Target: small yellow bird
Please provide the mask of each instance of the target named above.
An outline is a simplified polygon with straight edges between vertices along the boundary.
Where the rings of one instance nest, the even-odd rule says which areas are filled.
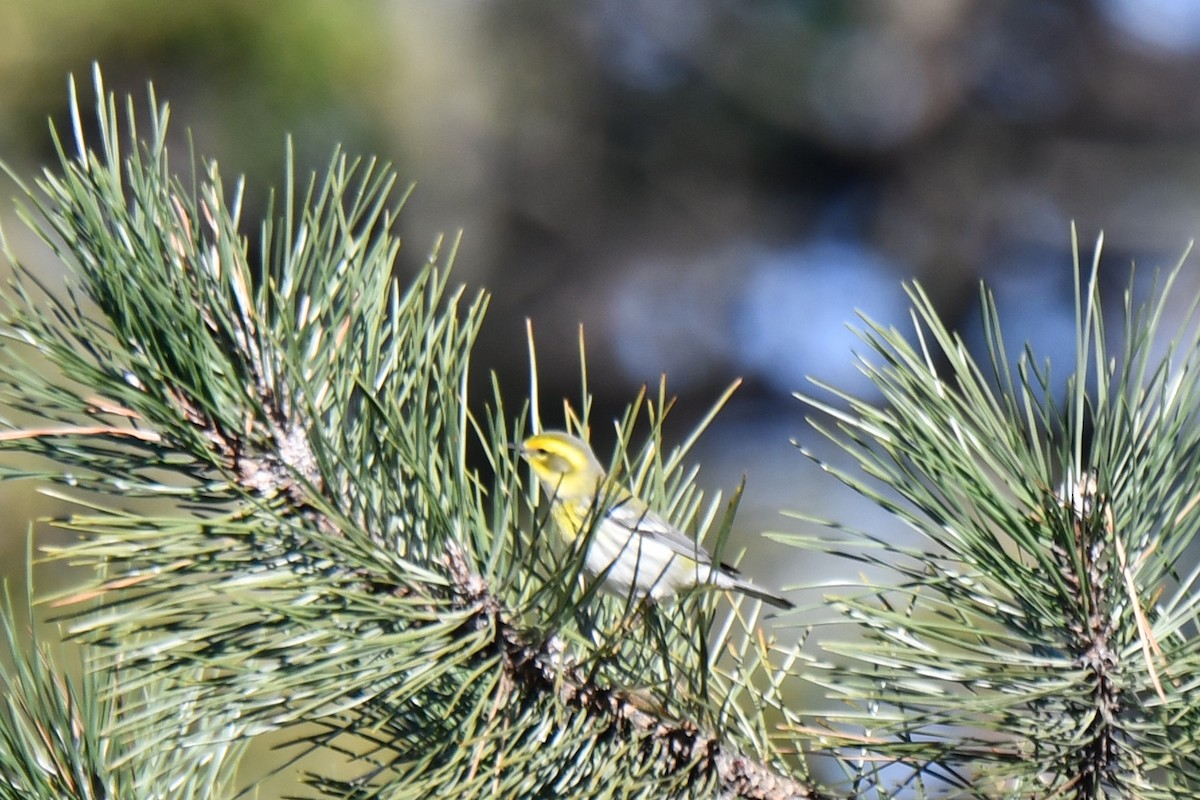
[[[714,564],[707,550],[648,508],[646,504],[623,488],[604,489],[605,471],[587,443],[565,432],[549,431],[527,438],[519,449],[520,455],[531,465],[551,503],[551,513],[563,536],[570,542],[588,531],[589,524],[596,524],[585,558],[584,571],[590,576],[604,575],[604,588],[624,597],[661,599],[701,584],[745,594],[784,609],[795,607],[792,602],[739,577],[737,571],[724,564]],[[600,492],[607,507],[597,508]]]

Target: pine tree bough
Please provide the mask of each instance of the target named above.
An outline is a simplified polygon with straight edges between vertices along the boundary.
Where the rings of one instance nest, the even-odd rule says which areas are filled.
[[[539,573],[532,549],[509,540],[506,523],[521,517],[519,476],[505,449],[514,418],[499,401],[486,427],[469,412],[466,377],[488,297],[451,288],[438,252],[404,285],[394,277],[399,240],[392,234],[394,173],[335,152],[326,177],[298,185],[290,165],[282,212],[265,215],[255,264],[240,221],[240,187],[230,205],[214,163],[189,188],[178,181],[166,155],[166,108],[155,114],[150,143],[138,140],[129,102],[130,149],[122,156],[116,102],[96,76],[100,147],[90,147],[72,97],[73,154],[56,134],[60,165],[26,190],[36,231],[75,272],[61,293],[22,267],[0,314],[0,398],[45,420],[33,429],[0,418],[0,449],[49,459],[52,470],[0,469],[0,477],[33,477],[109,498],[170,498],[179,508],[148,516],[93,506],[63,524],[82,536],[58,557],[97,568],[97,578],[49,602],[73,615],[72,636],[110,658],[103,666],[119,711],[97,716],[96,741],[129,743],[114,759],[137,771],[140,790],[105,790],[106,796],[204,798],[227,796],[215,784],[233,785],[244,750],[259,735],[315,725],[310,751],[339,758],[352,750],[369,771],[347,781],[312,773],[311,785],[335,797],[536,796],[597,779],[588,796],[612,796],[604,780],[629,780],[641,797],[714,795],[769,800],[818,796],[787,772],[787,757],[768,737],[764,708],[782,709],[777,690],[783,675],[763,666],[774,644],[748,627],[731,676],[706,658],[707,618],[686,614],[651,647],[624,636],[648,661],[631,664],[628,683],[606,671],[617,659],[597,654],[595,672],[568,658],[566,646],[527,631],[506,591]],[[524,739],[543,745],[541,717],[498,715],[502,702],[532,698],[574,728],[566,746],[516,749]],[[489,492],[467,458],[473,432],[492,453],[497,485]],[[669,686],[688,702],[664,711],[646,687]],[[773,695],[746,714],[758,678]],[[696,518],[701,500],[684,486],[682,502]],[[716,720],[731,707],[736,716],[726,733]],[[4,785],[4,731],[0,729],[0,796]],[[718,704],[707,679],[727,690]],[[655,421],[670,404],[660,396]]]
[[[1108,550],[1112,542],[1120,543],[1115,537],[1113,515],[1107,499],[1098,495],[1095,475],[1089,474],[1070,487],[1069,493],[1060,491],[1063,506],[1070,512],[1076,539],[1077,554],[1067,555],[1060,547],[1053,550],[1061,561],[1064,581],[1077,595],[1076,606],[1081,616],[1072,623],[1071,633],[1078,638],[1076,663],[1094,676],[1092,699],[1095,712],[1086,730],[1086,738],[1079,757],[1078,780],[1085,793],[1092,795],[1113,784],[1119,770],[1132,766],[1123,762],[1118,729],[1115,722],[1123,713],[1120,687],[1117,680],[1119,657],[1112,644],[1116,635],[1113,615],[1104,591],[1106,585],[1105,574],[1113,560]],[[1154,676],[1154,664],[1149,660],[1150,673]],[[1081,574],[1075,571],[1082,565]]]
[[[503,663],[512,679],[530,690],[553,694],[565,705],[608,720],[622,731],[651,739],[666,746],[657,748],[666,770],[695,769],[697,763],[716,772],[721,797],[755,800],[826,800],[826,795],[726,746],[716,737],[703,733],[688,720],[666,719],[644,706],[633,692],[598,687],[562,657],[552,641],[539,645],[530,642],[525,635],[508,621],[501,603],[488,589],[485,580],[471,569],[465,553],[454,543],[450,543],[445,560],[456,590],[466,603],[477,607],[476,624],[494,629],[496,646],[503,655]]]

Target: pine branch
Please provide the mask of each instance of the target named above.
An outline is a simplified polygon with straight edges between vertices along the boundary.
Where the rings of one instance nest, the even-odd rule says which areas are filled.
[[[1011,373],[994,304],[983,294],[990,363],[978,364],[918,287],[912,290],[918,338],[869,324],[864,336],[876,359],[863,367],[886,396],[882,406],[843,396],[849,411],[805,397],[836,424],[815,423],[857,461],[863,474],[844,473],[812,455],[826,470],[909,526],[919,543],[906,547],[871,533],[845,530],[846,539],[785,539],[872,565],[888,578],[830,599],[865,632],[863,642],[826,645],[845,659],[813,675],[850,709],[830,716],[829,740],[865,756],[873,790],[888,780],[950,787],[967,796],[1174,797],[1197,792],[1200,761],[1193,746],[1200,722],[1189,696],[1199,648],[1200,571],[1187,553],[1200,530],[1197,500],[1200,495],[1200,329],[1194,302],[1172,334],[1164,331],[1177,266],[1144,306],[1135,303],[1132,287],[1125,293],[1122,339],[1110,339],[1100,307],[1098,247],[1090,278],[1077,280],[1077,360],[1063,390],[1027,349]]]
[[[495,632],[497,649],[502,653],[506,670],[515,684],[558,697],[561,703],[608,721],[616,729],[630,731],[651,745],[663,774],[684,771],[715,772],[717,796],[775,800],[828,797],[810,786],[727,746],[716,737],[701,731],[693,721],[664,717],[651,698],[639,697],[636,693],[597,686],[578,666],[564,662],[560,644],[552,640],[540,646],[529,643],[526,633],[511,625],[500,602],[489,592],[484,580],[471,570],[463,554],[452,549],[446,558],[458,592],[479,611],[475,624]]]
[[[32,597],[25,596],[26,615],[22,619],[7,593],[0,609],[0,640],[12,661],[0,667],[0,686],[5,701],[0,710],[0,798],[7,800],[102,800],[119,797],[199,799],[222,795],[232,783],[238,759],[245,750],[245,743],[231,742],[201,750],[185,747],[190,737],[212,738],[225,722],[221,717],[190,718],[176,707],[157,704],[160,716],[154,724],[182,746],[166,757],[136,758],[128,742],[110,735],[119,711],[112,692],[120,675],[114,672],[77,674],[80,666],[69,669],[49,642],[40,641],[32,614]],[[148,684],[137,690],[127,689],[126,695],[153,704],[155,684]]]
[[[104,95],[97,71],[100,152],[88,148],[75,107],[74,156],[58,140],[61,173],[47,171],[29,194],[28,220],[77,275],[78,287],[55,293],[22,271],[7,309],[0,402],[44,417],[36,429],[1,420],[0,448],[47,458],[57,467],[9,473],[57,483],[84,511],[60,524],[81,538],[55,555],[99,568],[99,578],[54,600],[73,636],[90,647],[96,670],[121,677],[111,690],[121,709],[109,732],[148,787],[176,776],[169,740],[216,752],[268,731],[303,730],[297,768],[313,753],[333,754],[360,767],[360,777],[345,782],[313,771],[306,783],[324,797],[623,796],[820,797],[783,745],[798,751],[805,737],[767,733],[767,706],[791,720],[775,691],[799,656],[774,646],[742,611],[712,641],[714,597],[697,596],[639,616],[619,601],[576,590],[581,553],[552,559],[538,525],[526,526],[532,496],[508,447],[517,430],[499,402],[482,422],[468,413],[467,368],[487,299],[451,289],[437,250],[403,292],[392,276],[397,250],[389,201],[394,177],[385,169],[336,155],[323,182],[313,179],[299,200],[289,186],[280,216],[261,231],[262,266],[252,267],[240,228],[240,189],[229,202],[214,164],[189,188],[172,176],[165,146],[166,109],[155,112],[148,142],[138,141],[132,105],[126,113],[133,147],[121,155],[117,103]],[[625,416],[618,468],[681,525],[703,533],[717,521],[718,500],[707,506],[682,468],[684,448],[663,458],[660,427],[669,400],[648,401],[651,444],[631,457],[629,444],[642,400]],[[479,441],[494,477],[482,479],[466,456],[471,439]],[[138,498],[171,499],[172,507],[152,512],[113,507]],[[718,546],[731,525],[732,505],[716,534]]]

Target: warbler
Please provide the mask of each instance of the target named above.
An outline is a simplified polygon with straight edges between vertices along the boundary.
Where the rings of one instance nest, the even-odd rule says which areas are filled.
[[[583,566],[590,578],[603,574],[603,588],[625,597],[661,599],[698,585],[711,585],[720,589],[736,591],[781,608],[795,607],[791,601],[741,578],[736,570],[724,564],[714,564],[711,555],[698,543],[656,514],[641,500],[621,487],[604,487],[606,472],[586,442],[562,431],[549,431],[527,438],[517,450],[535,472],[551,504],[551,514],[562,535],[571,543],[594,523]]]

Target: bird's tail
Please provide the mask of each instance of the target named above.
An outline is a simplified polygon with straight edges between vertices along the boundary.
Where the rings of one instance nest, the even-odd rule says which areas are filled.
[[[718,586],[738,592],[784,610],[791,609],[796,606],[793,602],[777,594],[746,580],[723,573],[718,580]]]

